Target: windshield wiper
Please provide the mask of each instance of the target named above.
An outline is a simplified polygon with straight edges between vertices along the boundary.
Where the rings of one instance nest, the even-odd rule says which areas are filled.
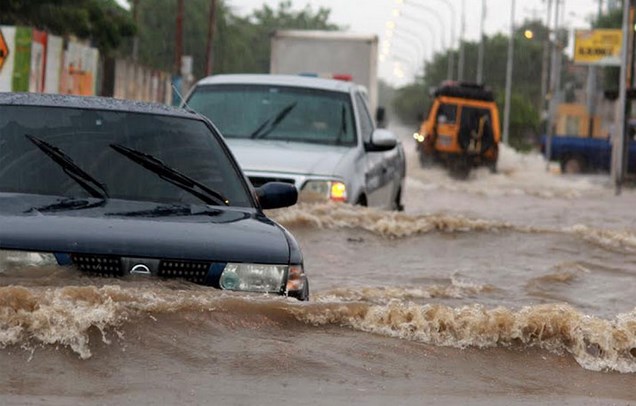
[[[190,206],[179,205],[175,204],[171,205],[157,206],[150,209],[133,211],[121,212],[105,213],[106,216],[140,217],[158,217],[181,216],[197,216],[201,215],[210,216],[219,216],[223,211],[206,209],[198,211],[194,211]]]
[[[257,138],[264,138],[273,131],[296,106],[298,102],[293,102],[285,107],[275,115],[271,117],[266,120],[260,125],[250,134],[250,138],[254,139]]]
[[[108,198],[109,196],[106,186],[93,177],[74,163],[72,159],[58,148],[39,138],[26,134],[25,135],[27,138],[63,169],[64,172],[84,189],[93,197],[104,199]]]
[[[110,147],[134,162],[156,174],[162,179],[182,189],[196,197],[207,204],[221,204],[227,206],[229,205],[229,200],[219,193],[211,189],[205,185],[174,169],[168,166],[160,160],[153,156],[118,144],[111,144]]]
[[[55,203],[40,207],[34,207],[29,209],[24,212],[29,213],[36,211],[41,212],[52,212],[68,210],[78,210],[87,209],[104,206],[106,202],[105,198],[97,201],[92,201],[85,199],[68,198],[66,199],[62,199]]]

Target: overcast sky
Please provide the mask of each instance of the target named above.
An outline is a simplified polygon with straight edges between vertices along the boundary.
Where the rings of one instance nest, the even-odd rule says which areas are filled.
[[[482,0],[292,0],[292,8],[299,9],[311,4],[314,9],[321,6],[331,9],[332,22],[346,26],[352,31],[377,34],[380,38],[381,48],[386,48],[387,33],[387,24],[395,23],[395,34],[391,42],[389,56],[380,63],[379,73],[382,78],[394,84],[402,84],[412,79],[413,73],[421,68],[420,58],[428,58],[431,54],[431,48],[436,51],[440,50],[444,39],[448,45],[451,40],[452,9],[455,9],[455,36],[457,41],[459,37],[462,7],[465,2],[465,38],[475,41],[479,38]],[[510,27],[511,0],[486,0],[487,11],[483,29],[488,36],[498,32],[509,33]],[[564,25],[573,28],[589,28],[589,17],[597,13],[599,0],[565,0]],[[546,0],[516,0],[515,22],[519,23],[528,18],[540,18],[545,21],[546,15]],[[280,0],[227,0],[233,10],[242,15],[248,14],[255,8],[261,8],[264,3],[276,8]],[[410,50],[414,55],[406,61],[393,59],[391,55],[397,53],[406,54]],[[405,75],[401,78],[396,75],[396,66]],[[419,40],[412,34],[420,34]],[[419,25],[419,21],[429,26]]]

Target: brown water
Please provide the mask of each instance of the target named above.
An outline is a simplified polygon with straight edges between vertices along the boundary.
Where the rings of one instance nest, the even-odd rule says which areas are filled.
[[[466,182],[451,180],[444,171],[418,169],[407,130],[401,130],[410,158],[404,214],[338,205],[303,205],[269,213],[294,233],[303,248],[313,296],[307,304],[284,298],[227,293],[178,281],[94,279],[30,258],[32,266],[13,266],[15,257],[0,259],[0,404],[281,404],[456,404],[504,405],[547,404],[624,405],[636,403],[636,254],[635,192],[629,189],[616,197],[605,176],[563,176],[547,168],[540,157],[503,150],[498,175],[476,170]]]

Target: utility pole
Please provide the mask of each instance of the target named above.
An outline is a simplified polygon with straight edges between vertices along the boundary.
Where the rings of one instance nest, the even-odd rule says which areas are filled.
[[[593,137],[594,131],[594,122],[596,113],[597,85],[597,68],[593,65],[588,65],[588,73],[586,87],[588,117],[588,132],[587,136],[590,138]],[[599,6],[598,11],[597,18],[601,18],[602,8],[602,1],[599,1]]]
[[[175,75],[180,76],[181,74],[181,63],[183,52],[183,28],[184,6],[185,0],[177,0],[176,28],[175,31],[175,43],[174,66],[173,70]]]
[[[211,0],[210,3],[207,40],[206,54],[205,71],[205,75],[208,76],[212,74],[213,70],[213,47],[214,37],[216,29],[216,0]]]
[[[133,40],[132,59],[135,63],[138,59],[138,57],[139,39],[138,32],[136,32],[134,37]],[[133,0],[132,3],[132,7],[133,21],[138,31],[138,10],[139,0]]]
[[[615,194],[618,195],[621,193],[623,179],[625,168],[625,138],[626,106],[627,100],[626,95],[628,83],[632,67],[633,57],[630,56],[631,46],[634,33],[632,28],[633,22],[630,13],[633,8],[633,0],[625,0],[623,3],[622,41],[620,75],[619,94],[616,106],[615,127],[615,131],[612,135],[612,158],[611,177],[615,186]]]
[[[550,52],[552,44],[550,37],[551,33],[550,25],[551,21],[551,13],[553,0],[547,0],[547,13],[545,26],[547,31],[544,39],[542,60],[541,83],[541,94],[539,110],[541,113],[541,124],[544,128],[548,117],[548,105],[547,101],[548,95],[549,73]]]
[[[478,57],[476,79],[476,83],[480,84],[484,82],[483,75],[484,53],[485,40],[484,35],[484,26],[486,11],[486,0],[482,0],[481,14],[480,23],[480,40],[478,50]]]
[[[463,82],[464,76],[465,54],[464,42],[465,26],[465,0],[462,0],[461,22],[460,27],[460,40],[458,68],[458,80]]]
[[[560,24],[559,26],[560,15],[560,4],[562,0],[555,0],[554,23],[553,34],[554,32],[554,43],[552,47],[550,83],[548,115],[546,134],[546,170],[549,170],[552,147],[552,140],[554,135],[556,123],[555,122],[557,110],[558,96],[560,86],[562,47],[559,36]]]
[[[509,145],[510,110],[511,100],[512,74],[513,69],[514,45],[514,39],[515,29],[514,25],[515,5],[515,0],[511,0],[510,29],[510,33],[508,47],[505,93],[504,118],[503,139],[504,144]]]

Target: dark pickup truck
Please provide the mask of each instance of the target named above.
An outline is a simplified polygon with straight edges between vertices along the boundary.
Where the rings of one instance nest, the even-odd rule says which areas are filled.
[[[609,172],[611,164],[612,146],[608,138],[591,138],[575,136],[553,136],[551,145],[550,158],[551,161],[559,162],[563,173]],[[632,173],[636,172],[636,142],[632,136],[629,141],[629,146],[627,171]],[[541,151],[543,155],[547,157],[547,137],[543,136],[541,140]]]

